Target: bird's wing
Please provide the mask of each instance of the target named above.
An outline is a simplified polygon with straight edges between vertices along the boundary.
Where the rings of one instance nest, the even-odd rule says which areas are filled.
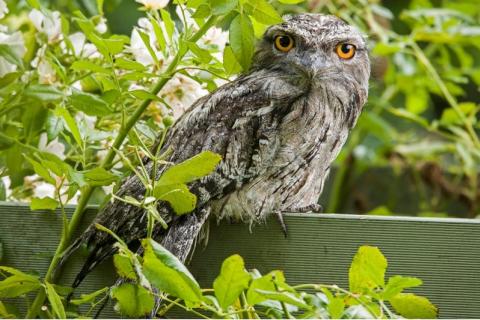
[[[261,78],[250,75],[223,86],[213,93],[198,100],[171,128],[162,147],[163,151],[169,148],[173,151],[167,160],[173,163],[179,163],[203,151],[209,150],[221,155],[223,160],[213,173],[190,186],[193,193],[197,194],[199,210],[210,210],[206,204],[211,198],[219,198],[240,187],[267,167],[274,155],[278,137],[276,133],[278,125],[286,114],[291,101],[276,100],[265,93]],[[115,200],[106,205],[97,216],[95,222],[111,230],[126,242],[130,244],[146,236],[147,216],[143,209]],[[92,250],[74,286],[78,285],[85,275],[99,263],[116,251],[112,246],[115,241],[111,236],[98,230],[92,224],[78,240],[70,247],[67,256],[84,242]],[[141,200],[145,193],[145,188],[138,177],[132,175],[125,180],[117,193],[119,197],[130,196]],[[172,214],[167,214],[164,219],[170,224],[172,219],[179,220]],[[169,208],[164,203],[158,211],[171,213]],[[173,225],[180,223],[179,228],[183,227],[179,221]],[[162,172],[163,168],[158,171],[159,176]]]

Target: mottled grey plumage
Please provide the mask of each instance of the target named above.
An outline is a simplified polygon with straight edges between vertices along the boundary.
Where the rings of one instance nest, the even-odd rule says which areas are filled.
[[[285,17],[285,22],[269,28],[258,46],[251,69],[247,73],[197,101],[175,124],[168,133],[163,149],[170,147],[173,151],[168,161],[178,163],[206,150],[212,150],[224,158],[214,173],[191,185],[191,189],[198,197],[198,206],[194,213],[178,217],[172,214],[167,205],[162,204],[159,208],[169,224],[168,231],[157,229],[157,237],[162,244],[181,259],[185,260],[202,226],[209,215],[238,219],[251,223],[263,221],[268,214],[301,209],[317,202],[330,167],[356,121],[367,98],[370,67],[364,39],[357,30],[335,17],[315,14],[303,14]],[[146,235],[146,213],[135,207],[115,200],[102,210],[95,222],[109,228],[128,243],[132,243]],[[72,246],[70,252],[84,242],[93,250],[74,284],[75,287],[95,265],[114,253],[113,238],[91,226]],[[121,186],[117,196],[129,195],[141,199],[146,191],[136,176],[132,175]],[[295,47],[286,53],[276,49],[273,44],[276,35],[289,35],[295,40]],[[347,60],[340,59],[335,50],[338,43],[353,44],[357,49],[354,58]]]

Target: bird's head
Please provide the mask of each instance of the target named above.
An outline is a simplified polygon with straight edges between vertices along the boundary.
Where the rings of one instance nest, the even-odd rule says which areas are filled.
[[[269,69],[287,75],[312,89],[325,86],[330,87],[341,86],[352,89],[354,87],[362,92],[365,100],[368,90],[368,81],[370,73],[370,64],[365,39],[359,31],[335,16],[318,14],[298,14],[300,15],[285,16],[283,23],[269,27],[257,48],[252,67],[256,69]]]

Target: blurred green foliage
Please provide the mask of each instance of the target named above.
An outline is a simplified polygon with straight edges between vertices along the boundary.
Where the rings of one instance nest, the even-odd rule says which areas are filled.
[[[308,11],[334,14],[357,26],[369,36],[372,62],[372,78],[369,102],[352,136],[336,162],[336,173],[327,186],[322,202],[328,212],[399,214],[437,216],[476,217],[480,211],[480,189],[478,181],[480,158],[479,126],[478,122],[480,74],[480,8],[476,0],[456,1],[452,0],[434,1],[426,0],[394,1],[340,0],[334,1],[312,0],[307,2],[287,1],[271,3],[282,14]],[[262,12],[243,22],[239,18],[231,20],[231,28],[239,30],[230,34],[230,45],[224,51],[224,76],[240,71],[234,57],[245,57],[239,63],[247,67],[254,48],[248,44],[254,30],[257,35],[261,32],[257,20],[267,24],[276,22],[280,18]],[[130,34],[140,16],[146,16],[139,3],[129,0],[106,1],[103,9],[111,34]],[[68,13],[80,10],[86,17],[99,17],[99,11],[95,0],[53,1],[40,1],[42,5]],[[1,158],[15,187],[22,185],[24,176],[31,172],[28,167],[22,166],[17,148],[13,147]],[[25,57],[26,62],[33,59],[36,48],[33,27],[21,19],[14,21],[32,38]],[[10,1],[11,13],[21,13],[29,8],[27,1]],[[40,124],[24,138],[27,144],[36,144],[35,136],[46,128]],[[82,78],[83,88],[94,92],[98,86],[98,79]],[[172,6],[166,8],[179,28],[180,18]],[[28,188],[18,188],[16,193],[18,200],[29,195]],[[33,113],[46,119],[51,123],[51,115]],[[85,161],[95,163],[87,151]],[[217,87],[210,81],[206,87],[211,90]],[[382,189],[367,181],[378,181]],[[211,71],[219,75],[220,68],[214,67]],[[246,38],[235,38],[235,34],[244,34]],[[23,117],[23,126],[30,120]],[[387,183],[383,183],[381,176],[386,176]],[[74,23],[70,29],[79,29]]]
[[[478,114],[479,110],[480,62],[480,8],[477,1],[430,1],[426,0],[396,1],[308,1],[307,6],[297,10],[334,13],[368,33],[373,64],[369,102],[345,148],[337,161],[337,171],[329,194],[327,212],[367,212],[375,209],[375,214],[407,213],[428,216],[450,216],[475,217],[480,213],[480,191],[478,181],[480,162],[480,151]],[[384,181],[382,185],[370,184],[368,180],[379,181],[382,175]]]
[[[254,42],[268,26],[281,21],[281,14],[308,11],[334,14],[363,30],[368,37],[373,65],[369,102],[346,146],[337,160],[337,169],[325,201],[329,212],[352,211],[344,205],[368,189],[374,191],[372,197],[356,202],[354,210],[374,214],[403,213],[399,202],[412,200],[404,195],[412,187],[416,195],[413,214],[427,216],[461,215],[472,218],[479,214],[480,200],[478,176],[480,161],[478,88],[480,84],[479,52],[480,48],[480,9],[475,1],[435,1],[315,0],[304,2],[293,0],[198,0],[180,1],[142,0],[143,7],[132,1],[8,1],[9,14],[0,0],[0,151],[0,199],[30,200],[32,209],[61,208],[79,195],[75,212],[69,221],[62,209],[64,224],[59,245],[44,279],[7,267],[1,267],[0,298],[24,296],[26,292],[37,291],[37,296],[28,307],[27,317],[66,317],[65,298],[70,289],[54,285],[56,267],[78,226],[87,203],[105,201],[112,192],[102,189],[134,172],[147,189],[143,199],[127,197],[119,200],[144,208],[148,213],[148,238],[143,240],[144,256],[131,252],[123,241],[101,226],[97,228],[116,237],[120,251],[114,262],[120,276],[141,282],[115,286],[109,291],[123,313],[139,316],[153,308],[152,285],[162,290],[166,301],[189,308],[196,304],[220,317],[255,317],[254,304],[270,300],[276,302],[270,317],[291,317],[289,309],[305,311],[306,316],[360,316],[348,314],[349,308],[364,304],[369,317],[396,317],[384,302],[388,301],[397,312],[406,317],[435,317],[436,309],[424,298],[402,293],[403,289],[420,285],[421,281],[414,278],[393,277],[385,284],[386,260],[376,248],[362,247],[353,262],[350,271],[350,291],[331,286],[314,285],[289,287],[276,272],[263,276],[245,271],[240,256],[228,258],[213,286],[214,296],[206,297],[194,279],[178,260],[151,239],[153,224],[167,225],[156,209],[158,201],[168,201],[179,215],[195,208],[195,197],[188,189],[188,183],[209,173],[220,160],[215,154],[204,153],[168,169],[158,181],[154,180],[143,165],[142,156],[152,158],[155,165],[171,165],[151,147],[158,136],[163,139],[175,113],[249,66],[254,50]],[[108,290],[102,289],[76,300],[76,304],[91,303],[93,309]],[[466,210],[447,206],[448,199],[464,204]],[[0,316],[11,316],[4,304],[0,302]],[[382,183],[369,183],[373,172],[380,176]],[[394,188],[393,199],[384,199],[385,190]],[[296,289],[316,289],[320,295],[313,295]],[[180,299],[168,301],[167,293]],[[392,182],[406,174],[397,186]],[[42,308],[47,298],[50,308]],[[41,188],[49,195],[38,195]],[[236,290],[226,290],[231,284]]]

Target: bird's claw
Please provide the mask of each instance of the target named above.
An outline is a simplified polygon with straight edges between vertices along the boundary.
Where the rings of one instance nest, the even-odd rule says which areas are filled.
[[[286,239],[288,234],[287,232],[287,228],[283,218],[283,212],[281,211],[276,211],[275,214],[280,224],[285,237]]]
[[[301,213],[322,213],[323,211],[323,206],[319,204],[312,204],[303,207],[293,208],[289,208],[288,210],[284,210],[284,212]]]

